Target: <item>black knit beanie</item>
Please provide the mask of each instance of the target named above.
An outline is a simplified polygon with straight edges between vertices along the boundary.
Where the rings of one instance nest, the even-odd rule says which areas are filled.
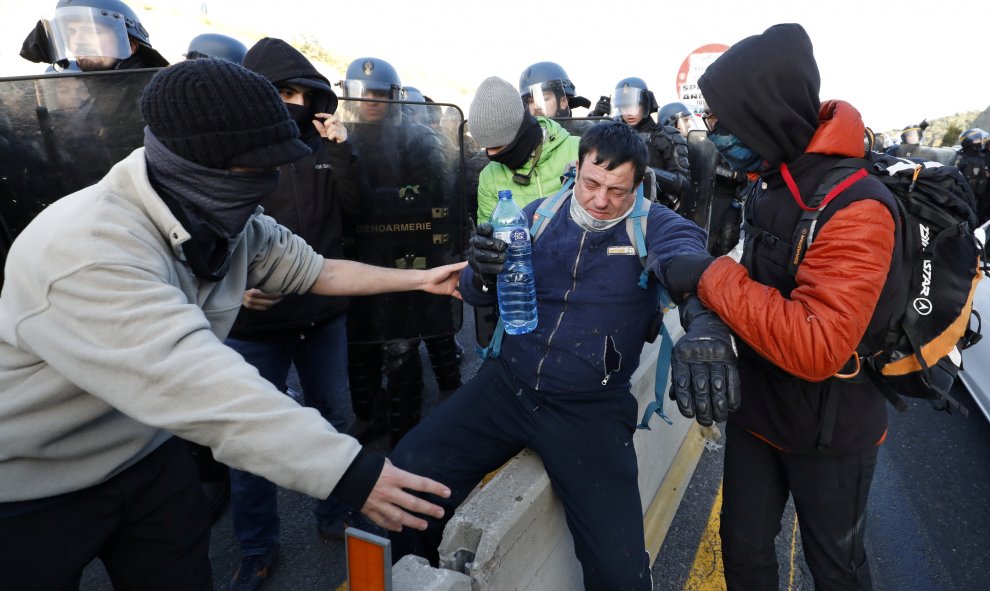
[[[141,100],[141,110],[146,124],[165,147],[182,158],[209,168],[228,169],[234,166],[268,168],[296,160],[309,154],[311,150],[299,139],[299,131],[273,85],[260,75],[225,60],[211,58],[182,61],[157,73],[145,88]]]

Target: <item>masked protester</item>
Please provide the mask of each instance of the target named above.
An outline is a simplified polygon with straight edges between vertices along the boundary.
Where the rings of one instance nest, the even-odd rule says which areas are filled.
[[[0,486],[0,539],[13,540],[0,555],[6,586],[18,589],[64,589],[77,587],[83,568],[99,555],[116,587],[132,589],[213,590],[208,553],[210,521],[196,470],[178,436],[209,447],[219,461],[320,499],[333,495],[389,528],[426,526],[406,509],[440,516],[439,508],[423,502],[405,503],[404,487],[446,496],[444,486],[412,477],[333,429],[319,414],[294,403],[223,342],[240,309],[245,286],[274,294],[352,295],[412,289],[453,295],[460,264],[425,271],[385,269],[322,257],[297,236],[261,212],[259,205],[279,184],[278,166],[311,154],[274,87],[267,79],[222,59],[188,60],[160,71],[145,88],[140,107],[146,124],[145,145],[117,164],[100,182],[63,198],[43,210],[17,237],[9,252],[0,308]]]
[[[860,369],[859,351],[876,351],[892,317],[901,268],[895,255],[896,205],[890,192],[873,175],[865,175],[839,194],[819,216],[817,232],[795,274],[788,271],[789,247],[806,203],[833,166],[843,158],[863,156],[864,125],[857,110],[844,101],[819,102],[820,78],[810,39],[800,24],[781,24],[738,42],[710,65],[698,82],[711,112],[705,118],[709,136],[730,166],[757,179],[744,207],[747,232],[741,264],[729,257],[704,257],[682,268],[676,259],[667,272],[674,292],[694,292],[731,327],[738,338],[742,406],[728,417],[720,532],[726,581],[730,589],[777,589],[779,582],[774,540],[787,499],[792,496],[801,526],[806,561],[818,590],[872,589],[870,570],[864,546],[865,511],[879,446],[886,436],[886,400]]]
[[[469,111],[468,127],[474,140],[484,149],[491,161],[482,171],[479,178],[477,219],[479,223],[488,221],[498,201],[497,192],[503,189],[512,189],[514,201],[521,207],[534,200],[554,195],[561,187],[561,177],[568,165],[576,161],[580,138],[571,135],[555,121],[546,117],[531,115],[510,83],[498,77],[489,77],[477,89]]]
[[[318,72],[303,54],[281,39],[263,38],[247,51],[242,65],[273,82],[311,154],[279,167],[279,185],[260,201],[265,213],[308,242],[322,257],[343,259],[343,228],[358,221],[361,204],[369,192],[365,176],[348,138],[346,127],[336,118],[337,98],[326,78]],[[253,288],[244,294],[243,306],[226,341],[279,390],[286,392],[289,369],[295,366],[301,386],[303,403],[316,409],[339,432],[346,432],[351,410],[347,378],[346,298],[310,294],[281,296]],[[260,476],[241,470],[231,470],[231,501],[234,530],[242,550],[243,559],[230,585],[233,591],[257,589],[271,576],[278,554],[280,525],[277,509],[277,485]],[[324,536],[343,538],[343,531],[349,523],[371,531],[375,526],[332,496],[316,506],[317,530]]]

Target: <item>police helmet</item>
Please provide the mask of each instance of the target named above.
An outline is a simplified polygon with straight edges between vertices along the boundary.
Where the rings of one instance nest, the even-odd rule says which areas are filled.
[[[426,102],[425,97],[422,92],[418,89],[410,86],[403,87],[403,100],[415,102]]]
[[[237,64],[241,64],[247,51],[246,46],[236,39],[225,35],[213,33],[199,34],[191,40],[185,56],[188,60],[207,57],[223,59]]]
[[[666,104],[658,110],[658,122],[663,125],[676,126],[679,119],[683,117],[691,117],[693,113],[685,104],[678,102]]]
[[[643,108],[643,118],[658,111],[658,105],[653,94],[649,89],[646,83],[643,79],[636,77],[628,77],[619,81],[616,85],[613,95],[614,108],[620,109],[624,106],[629,106],[623,104],[622,97],[626,96],[638,101]]]
[[[56,16],[59,9],[66,8],[86,7],[98,10],[104,15],[123,19],[126,27],[127,34],[139,44],[151,47],[148,33],[141,23],[136,14],[127,4],[119,0],[59,0],[56,7]]]
[[[364,90],[370,90],[388,93],[387,98],[399,101],[402,97],[402,84],[394,67],[386,61],[376,58],[365,57],[354,60],[348,67],[345,74],[345,78],[340,84],[343,90],[343,97],[362,97]]]
[[[979,128],[969,128],[960,135],[960,141],[961,147],[965,150],[980,151],[990,138],[990,134],[984,130]]]
[[[519,85],[520,94],[525,101],[531,94],[530,88],[539,83],[543,90],[551,90],[560,95],[565,95],[572,99],[576,94],[575,87],[562,67],[554,62],[538,62],[526,68],[520,76]]]

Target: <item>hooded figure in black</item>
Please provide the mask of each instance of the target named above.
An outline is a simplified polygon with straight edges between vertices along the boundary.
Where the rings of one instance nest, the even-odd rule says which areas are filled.
[[[257,42],[246,54],[242,65],[272,81],[313,154],[279,167],[280,176],[277,189],[260,202],[266,213],[306,240],[318,253],[328,258],[343,258],[343,227],[354,223],[367,192],[367,182],[342,124],[336,118],[337,98],[330,85],[303,54],[281,39],[265,38]],[[287,378],[291,365],[297,369],[305,404],[317,409],[338,431],[345,431],[351,410],[347,381],[346,330],[347,298],[309,294],[275,297],[249,289],[227,342],[279,389],[287,391]],[[232,582],[232,588],[256,588],[259,578],[267,577],[277,555],[279,522],[277,513],[275,485],[262,478],[245,472],[231,469],[231,500],[234,526],[244,558]],[[318,532],[327,537],[349,525],[372,527],[348,507],[331,497],[316,507]]]
[[[724,320],[737,336],[741,393],[740,409],[728,415],[720,534],[728,589],[777,590],[778,570],[774,541],[788,496],[793,497],[800,524],[806,561],[818,590],[867,590],[873,588],[864,543],[866,504],[880,443],[886,438],[886,400],[860,368],[861,351],[875,351],[894,311],[899,274],[898,227],[892,195],[878,179],[864,172],[832,200],[818,218],[814,236],[794,274],[788,269],[795,230],[808,201],[832,167],[844,158],[863,157],[864,124],[857,110],[843,100],[819,100],[820,78],[810,39],[799,24],[783,24],[738,42],[710,65],[698,83],[711,112],[706,118],[710,139],[732,168],[757,180],[745,206],[746,240],[741,264],[728,256],[707,260],[697,266],[668,267],[667,277],[685,284],[667,286],[673,292],[696,291],[702,302]]]

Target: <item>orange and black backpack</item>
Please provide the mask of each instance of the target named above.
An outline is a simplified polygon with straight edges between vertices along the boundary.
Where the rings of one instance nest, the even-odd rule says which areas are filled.
[[[982,275],[989,275],[984,248],[974,235],[977,223],[973,193],[968,183],[958,169],[935,162],[901,158],[870,152],[866,158],[842,159],[827,173],[815,194],[808,202],[792,238],[789,271],[792,277],[814,238],[818,216],[838,194],[869,174],[879,180],[892,192],[899,213],[901,266],[898,301],[893,303],[894,313],[878,348],[856,351],[861,368],[898,411],[907,408],[902,396],[931,400],[935,408],[968,413],[948,393],[962,364],[961,352],[981,339],[979,314],[972,307],[975,290]],[[971,326],[971,318],[977,319],[975,331]]]

